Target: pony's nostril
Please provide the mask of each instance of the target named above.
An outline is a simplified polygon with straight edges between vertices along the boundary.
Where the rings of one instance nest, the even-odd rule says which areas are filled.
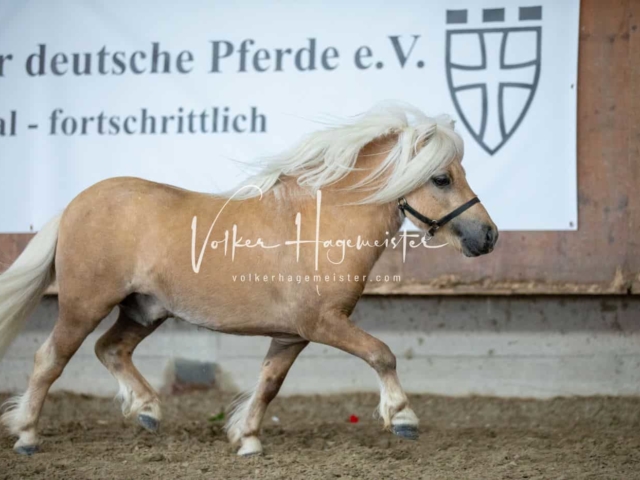
[[[485,225],[486,235],[486,243],[489,245],[494,245],[497,240],[498,234],[496,230],[492,227],[488,225],[486,227]]]

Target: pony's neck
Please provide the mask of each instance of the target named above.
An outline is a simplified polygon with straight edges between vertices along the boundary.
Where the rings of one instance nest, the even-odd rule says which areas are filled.
[[[337,205],[343,205],[358,204],[371,195],[372,191],[370,187],[365,189],[354,188],[369,176],[385,159],[398,140],[398,134],[393,134],[377,138],[363,147],[359,154],[355,165],[355,169],[339,181],[322,188],[324,195]],[[278,188],[288,195],[295,197],[300,196],[308,196],[308,192],[297,184],[297,177],[285,177],[280,180]],[[386,173],[383,173],[378,180],[383,183]]]
[[[364,190],[352,188],[368,176],[387,156],[398,140],[396,135],[390,135],[373,140],[361,150],[356,163],[356,169],[340,181],[322,188],[321,228],[323,232],[331,232],[339,238],[349,238],[354,240],[358,237],[365,241],[381,243],[397,234],[403,222],[403,218],[397,207],[396,201],[381,204],[359,203],[371,194],[371,190]],[[287,198],[294,210],[301,209],[313,215],[317,199],[310,195],[308,191],[298,185],[295,177],[283,178],[274,192],[274,197],[282,199]],[[374,263],[385,248],[380,248],[377,256],[369,257]]]
[[[353,187],[359,184],[369,176],[387,157],[398,141],[398,134],[392,134],[377,138],[363,147],[359,154],[356,162],[355,169],[338,182],[333,185],[329,186],[329,190],[335,191],[340,196],[345,199],[345,203],[358,203],[373,193],[371,189],[353,189]],[[384,182],[385,178],[389,173],[385,172],[379,177],[380,185]]]
[[[327,203],[331,202],[336,205],[350,205],[353,210],[353,216],[349,220],[348,230],[351,230],[351,225],[364,238],[380,240],[395,236],[402,224],[403,219],[397,207],[396,201],[383,204],[359,203],[373,192],[367,189],[352,189],[369,176],[386,158],[398,141],[398,134],[391,134],[374,140],[366,145],[359,153],[356,163],[356,169],[348,174],[345,178],[323,191],[323,198],[327,198]],[[385,180],[386,171],[379,179],[381,183]]]

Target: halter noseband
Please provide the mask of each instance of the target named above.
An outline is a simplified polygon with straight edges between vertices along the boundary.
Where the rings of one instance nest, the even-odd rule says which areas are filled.
[[[461,214],[480,201],[478,197],[474,197],[448,214],[437,220],[431,219],[423,215],[409,205],[405,197],[401,197],[398,201],[398,207],[404,217],[406,217],[406,211],[422,222],[430,226],[428,233],[432,238],[438,229],[442,227],[453,219]]]

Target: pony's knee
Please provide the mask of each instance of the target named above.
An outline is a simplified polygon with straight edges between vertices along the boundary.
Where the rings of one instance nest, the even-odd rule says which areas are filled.
[[[47,383],[53,383],[61,374],[70,356],[65,356],[60,353],[50,336],[40,347],[36,352],[34,359],[34,366],[33,377],[39,381],[43,381]]]
[[[368,363],[378,372],[382,374],[396,370],[396,358],[388,346],[380,341],[380,346],[371,352],[368,358]]]

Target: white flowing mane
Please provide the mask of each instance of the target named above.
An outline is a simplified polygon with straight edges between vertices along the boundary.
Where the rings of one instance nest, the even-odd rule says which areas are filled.
[[[373,192],[359,203],[385,203],[394,201],[416,189],[456,158],[461,160],[463,155],[463,141],[454,130],[454,121],[448,116],[428,117],[418,109],[409,105],[393,103],[380,105],[358,116],[354,120],[339,123],[327,129],[309,134],[296,146],[290,150],[266,160],[261,171],[244,182],[242,186],[254,185],[260,188],[246,188],[232,196],[236,199],[255,197],[277,185],[281,177],[297,177],[297,183],[313,193],[339,181],[356,169],[356,161],[361,150],[375,139],[397,133],[398,141],[388,153],[387,157],[362,180],[349,188]]]

